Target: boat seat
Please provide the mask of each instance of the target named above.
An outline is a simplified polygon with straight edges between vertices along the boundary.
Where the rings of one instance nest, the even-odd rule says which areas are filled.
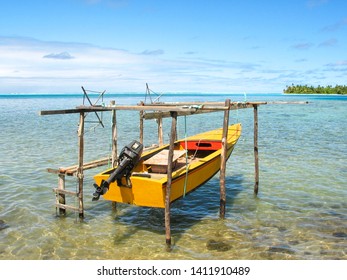
[[[168,159],[169,150],[163,150],[161,151],[145,161],[144,162],[145,165],[149,167],[150,165],[152,173],[167,173]],[[186,154],[186,150],[174,150],[173,158],[172,162],[174,167],[176,163],[179,158]]]

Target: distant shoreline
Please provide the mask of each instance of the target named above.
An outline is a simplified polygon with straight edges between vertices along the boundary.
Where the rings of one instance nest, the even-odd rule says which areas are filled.
[[[283,95],[310,95],[315,96],[313,95],[320,96],[343,96],[347,95],[347,94],[341,93],[340,94],[336,93],[283,93]]]
[[[312,94],[323,94],[328,95],[332,94],[341,95],[346,95],[347,93],[347,86],[345,85],[338,85],[334,86],[334,87],[330,85],[326,86],[322,86],[318,85],[317,87],[306,85],[295,85],[293,84],[290,86],[287,85],[285,89],[283,91],[284,94],[307,94],[305,95]]]

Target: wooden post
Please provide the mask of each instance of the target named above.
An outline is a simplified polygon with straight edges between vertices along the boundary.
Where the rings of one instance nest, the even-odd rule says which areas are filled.
[[[170,141],[168,158],[167,179],[166,191],[165,204],[165,221],[166,237],[166,241],[167,249],[171,249],[171,239],[170,218],[170,199],[171,191],[172,175],[172,171],[173,167],[172,164],[174,149],[174,145],[176,134],[177,116],[177,112],[171,112],[172,120],[171,130],[170,137]]]
[[[117,160],[117,133],[116,116],[116,110],[112,110],[112,163],[112,167],[115,167]],[[110,101],[111,105],[113,106],[115,105],[115,101]]]
[[[139,111],[140,119],[140,143],[143,144],[144,138],[144,119],[143,114],[144,116],[144,111]],[[144,103],[141,101],[139,105],[142,106],[144,106]]]
[[[65,190],[65,174],[58,174],[58,189],[61,190]],[[66,204],[65,194],[61,193],[57,192],[59,193],[56,193],[57,199],[57,203],[62,204]],[[60,208],[59,209],[59,214],[61,215],[65,215],[66,213],[66,209]]]
[[[162,146],[163,144],[163,119],[160,115],[160,118],[159,116],[157,120],[158,124],[158,142],[159,146]]]
[[[254,194],[256,195],[258,194],[259,178],[259,167],[258,148],[258,107],[257,105],[253,105],[254,111],[254,151],[255,169],[255,177]]]
[[[77,170],[78,185],[79,189],[78,189],[79,209],[80,209],[79,216],[81,218],[85,217],[84,216],[83,201],[83,183],[84,177],[83,170],[84,150],[84,114],[82,111],[80,114],[80,119],[78,133],[78,140],[79,138],[78,144],[79,148],[78,163],[78,172]]]
[[[225,178],[226,172],[227,150],[227,139],[228,135],[229,117],[230,99],[225,100],[225,107],[229,108],[225,110],[224,113],[223,131],[222,140],[221,162],[220,173],[220,218],[225,218],[226,196]]]
[[[112,147],[111,166],[114,167],[115,167],[117,163],[117,129],[116,114],[116,110],[112,110]],[[112,206],[113,210],[116,210],[117,208],[117,204],[116,202],[112,202]],[[111,106],[115,106],[115,101],[113,100],[110,102]]]

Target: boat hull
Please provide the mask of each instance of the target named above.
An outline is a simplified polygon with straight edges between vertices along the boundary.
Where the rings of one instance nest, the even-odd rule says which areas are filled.
[[[220,170],[221,162],[221,149],[222,129],[216,130],[189,137],[185,140],[178,140],[176,147],[181,150],[185,149],[189,150],[194,149],[202,153],[206,152],[206,156],[200,157],[188,164],[182,164],[182,167],[172,172],[172,179],[170,197],[170,203],[190,193],[209,180]],[[150,156],[168,148],[167,145],[146,153],[142,155],[143,160],[134,168],[133,174],[130,178],[131,182],[131,186],[118,186],[117,182],[111,183],[109,189],[103,196],[104,199],[117,202],[142,206],[165,208],[165,203],[167,179],[167,174],[150,173],[148,167],[144,164]],[[229,126],[228,133],[227,158],[231,155],[232,151],[240,136],[241,132],[241,124],[237,124]],[[110,169],[94,176],[95,183],[100,186],[102,180],[107,180],[112,169]]]

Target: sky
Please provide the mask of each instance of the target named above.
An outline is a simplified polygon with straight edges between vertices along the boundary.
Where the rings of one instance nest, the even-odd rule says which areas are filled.
[[[154,92],[241,93],[281,93],[286,86],[291,84],[326,85],[346,84],[347,70],[347,0],[164,0],[59,0],[54,1],[40,0],[0,0],[0,93],[79,93],[82,87],[92,90],[115,93],[132,92],[145,92],[146,82]]]

